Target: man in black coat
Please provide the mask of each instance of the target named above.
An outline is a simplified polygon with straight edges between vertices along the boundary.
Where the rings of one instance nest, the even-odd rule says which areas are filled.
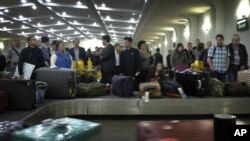
[[[228,47],[231,56],[230,57],[230,62],[228,72],[229,81],[232,82],[236,82],[237,80],[237,74],[239,70],[244,69],[248,69],[248,56],[245,45],[241,44],[240,41],[240,36],[238,34],[234,34],[232,38],[232,43],[229,44]]]
[[[136,49],[132,47],[132,38],[128,37],[125,37],[124,40],[124,45],[126,49],[125,50],[121,52],[120,59],[120,63],[121,73],[126,76],[136,76],[137,73],[138,75],[140,59],[139,51]]]
[[[83,60],[86,66],[88,58],[87,57],[85,51],[85,49],[79,46],[80,42],[79,39],[74,39],[73,41],[74,47],[70,49],[69,48],[69,52],[73,60]]]
[[[111,38],[110,37],[109,35],[106,35],[102,37],[102,42],[104,46],[104,48],[102,52],[101,51],[100,59],[102,67],[102,78],[101,82],[103,83],[107,83],[111,84],[111,81],[114,74],[115,66],[115,55],[114,48],[110,43]]]

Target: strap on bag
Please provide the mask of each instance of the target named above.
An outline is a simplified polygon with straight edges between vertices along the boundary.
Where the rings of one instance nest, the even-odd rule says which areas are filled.
[[[20,55],[17,50],[13,47],[12,46],[12,50],[18,55],[19,58]]]

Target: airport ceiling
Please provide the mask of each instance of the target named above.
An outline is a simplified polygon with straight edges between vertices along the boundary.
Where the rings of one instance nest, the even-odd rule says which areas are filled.
[[[210,8],[210,6],[206,0],[0,0],[0,38],[17,36],[25,37],[32,35],[36,35],[38,38],[44,35],[50,36],[51,40],[57,39],[69,41],[75,38],[80,38],[91,39],[95,38],[99,39],[106,34],[110,34],[113,40],[117,42],[122,41],[123,37],[128,36],[134,37],[137,40],[143,39],[151,42],[155,40],[165,32],[172,30],[173,25],[178,24],[183,24],[183,22],[177,22],[186,18],[182,15],[189,14],[199,14],[204,12]]]

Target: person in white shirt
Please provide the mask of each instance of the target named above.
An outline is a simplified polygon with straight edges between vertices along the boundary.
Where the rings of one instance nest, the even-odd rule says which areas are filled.
[[[120,73],[120,54],[122,50],[122,46],[121,48],[120,44],[116,44],[114,45],[115,51],[115,75],[119,75]]]

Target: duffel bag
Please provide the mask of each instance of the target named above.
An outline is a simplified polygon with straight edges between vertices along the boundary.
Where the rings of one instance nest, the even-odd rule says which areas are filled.
[[[149,92],[149,97],[152,98],[160,98],[162,96],[161,91],[161,87],[158,81],[153,82],[141,83],[139,86],[140,95],[143,96],[145,95],[145,92]]]
[[[219,97],[225,96],[225,84],[216,78],[209,78],[209,87],[208,92],[210,96]]]
[[[76,88],[77,90],[77,96],[82,97],[90,97],[101,96],[108,95],[109,89],[107,85],[102,83],[96,82],[92,82],[94,83],[82,83],[78,84]]]

